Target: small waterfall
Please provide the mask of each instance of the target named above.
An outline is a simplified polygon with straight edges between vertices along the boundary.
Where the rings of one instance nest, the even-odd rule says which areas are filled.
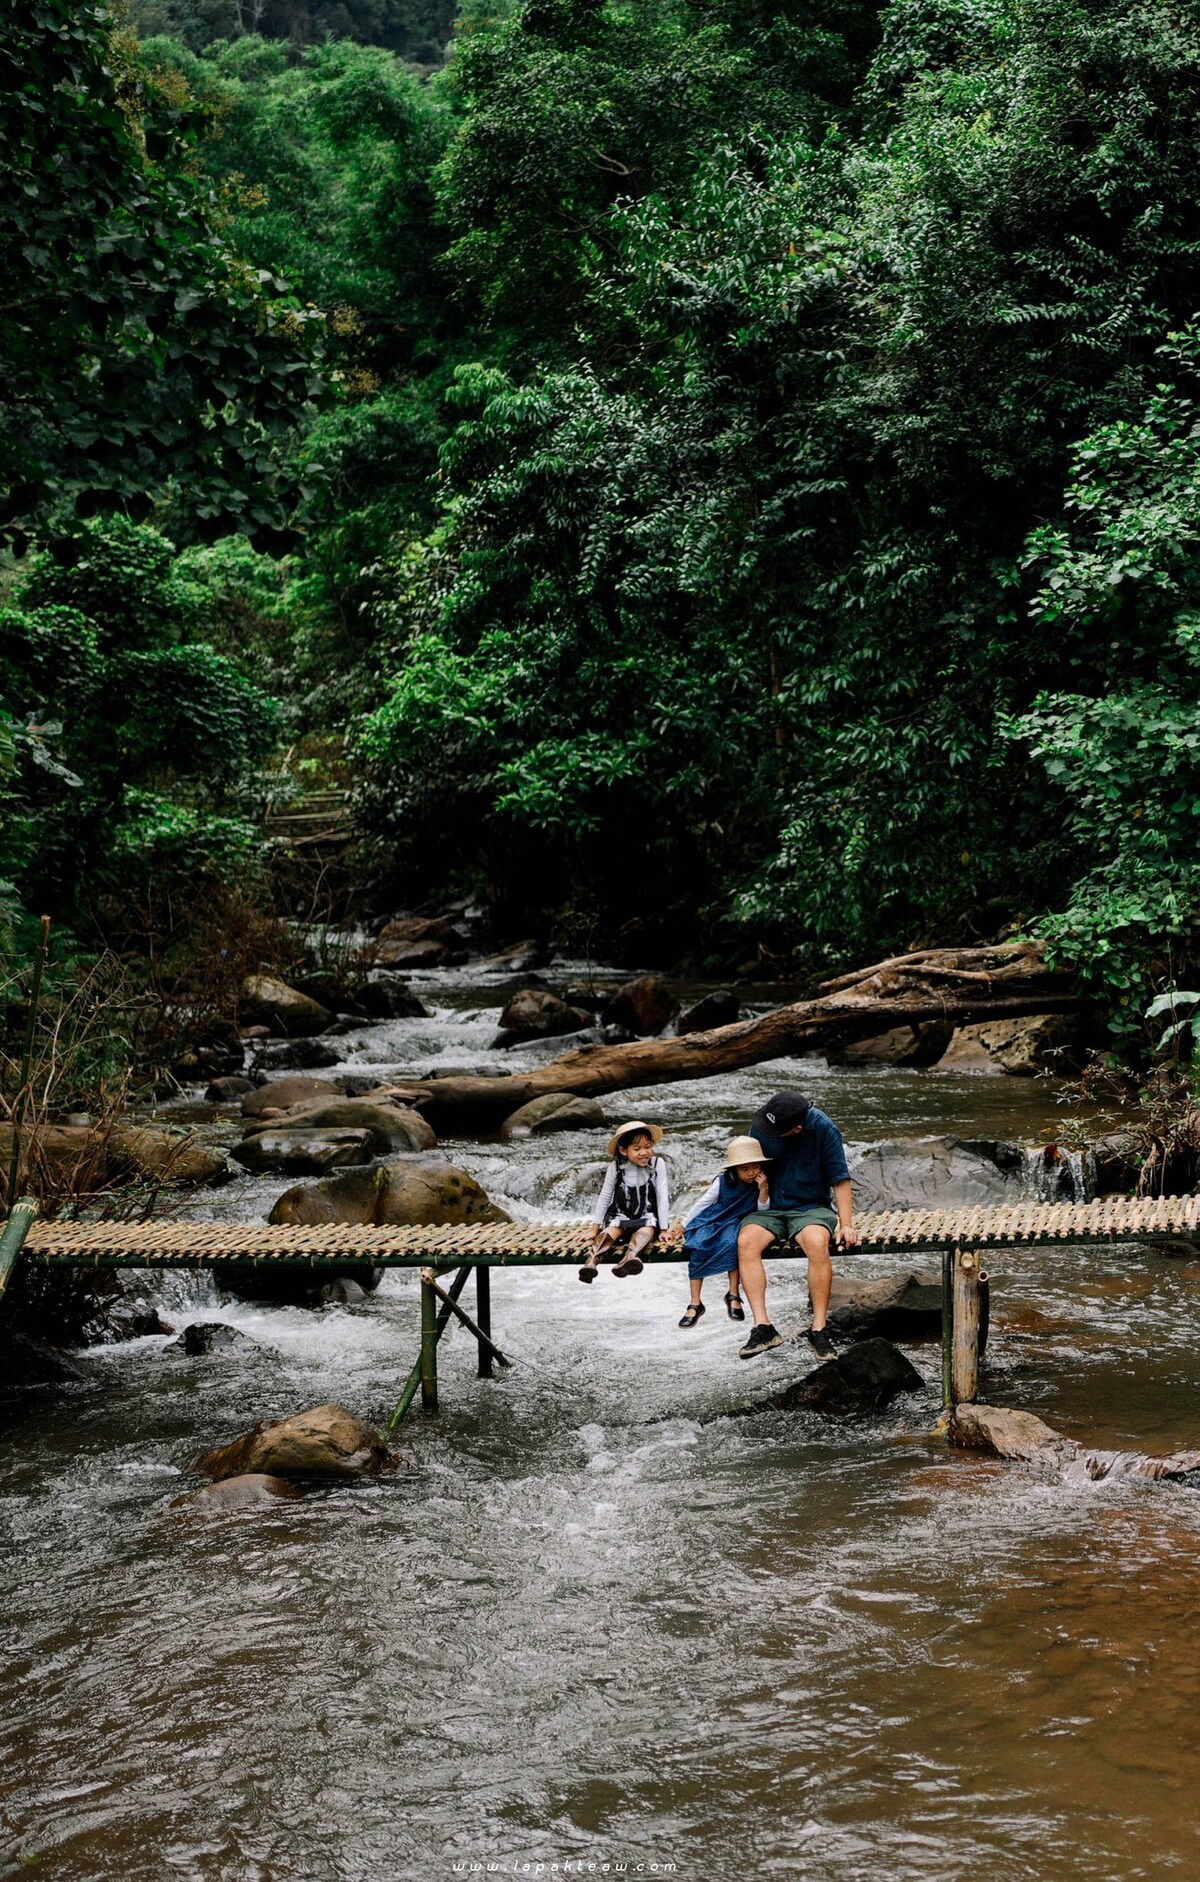
[[[1026,1149],[1023,1176],[1023,1188],[1026,1195],[1039,1202],[1086,1202],[1094,1193],[1094,1158],[1089,1150],[1069,1149],[1056,1143]]]

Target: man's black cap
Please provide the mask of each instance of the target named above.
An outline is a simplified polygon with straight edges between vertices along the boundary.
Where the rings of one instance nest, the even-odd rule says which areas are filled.
[[[750,1124],[750,1135],[760,1138],[764,1135],[780,1136],[804,1122],[811,1107],[811,1101],[796,1091],[785,1090],[774,1094],[755,1115]]]

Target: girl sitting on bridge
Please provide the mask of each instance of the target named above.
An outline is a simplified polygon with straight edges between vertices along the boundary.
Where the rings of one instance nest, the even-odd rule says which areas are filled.
[[[669,1224],[668,1178],[664,1160],[654,1152],[663,1135],[661,1128],[638,1119],[622,1125],[608,1143],[607,1152],[610,1162],[593,1215],[593,1248],[577,1272],[581,1282],[593,1282],[603,1255],[623,1242],[628,1244],[624,1254],[612,1271],[620,1278],[641,1273],[644,1264],[640,1256]]]
[[[738,1136],[729,1143],[725,1167],[685,1219],[685,1245],[689,1258],[688,1268],[691,1302],[678,1324],[683,1329],[693,1328],[706,1310],[701,1299],[703,1280],[711,1275],[726,1274],[728,1281],[725,1302],[729,1318],[743,1322],[745,1315],[739,1291],[738,1238],[742,1223],[752,1211],[768,1207],[768,1187],[765,1165],[769,1161],[755,1137]]]

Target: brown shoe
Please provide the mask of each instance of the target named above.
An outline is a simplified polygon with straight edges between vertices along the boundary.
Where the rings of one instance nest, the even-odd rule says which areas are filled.
[[[577,1271],[577,1277],[581,1282],[590,1283],[594,1281],[598,1271],[599,1257],[595,1255],[589,1255]]]
[[[614,1267],[613,1272],[616,1277],[623,1278],[639,1274],[643,1271],[644,1263],[636,1253],[630,1252]]]

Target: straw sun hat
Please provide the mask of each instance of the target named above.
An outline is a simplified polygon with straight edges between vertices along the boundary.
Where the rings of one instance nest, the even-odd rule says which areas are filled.
[[[763,1163],[773,1160],[763,1153],[761,1144],[752,1136],[740,1136],[734,1138],[729,1144],[726,1161],[727,1166],[732,1167],[752,1163]]]
[[[664,1133],[660,1126],[640,1120],[631,1120],[621,1125],[608,1141],[607,1156],[611,1159],[616,1157],[620,1140],[635,1133],[643,1133],[649,1135],[654,1146],[662,1141]]]

